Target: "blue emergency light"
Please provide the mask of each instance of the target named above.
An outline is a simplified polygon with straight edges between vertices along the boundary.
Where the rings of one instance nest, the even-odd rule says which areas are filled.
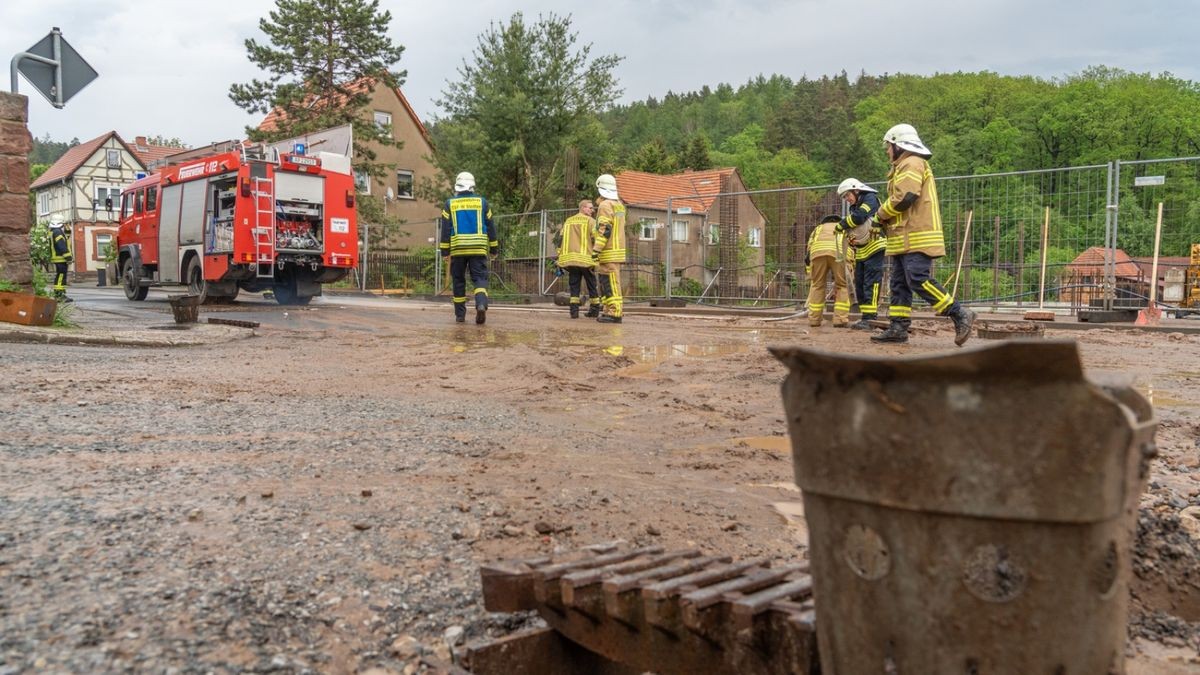
[[[294,144],[294,154],[304,156],[306,149],[306,144],[298,142]]]

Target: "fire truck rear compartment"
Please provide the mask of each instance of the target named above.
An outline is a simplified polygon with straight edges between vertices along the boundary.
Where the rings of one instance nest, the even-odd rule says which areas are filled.
[[[325,245],[324,236],[324,177],[297,173],[281,170],[276,172],[275,181],[276,250],[280,253],[323,253]]]

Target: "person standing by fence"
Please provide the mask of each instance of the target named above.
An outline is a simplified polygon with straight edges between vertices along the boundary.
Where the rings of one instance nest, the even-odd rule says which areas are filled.
[[[579,205],[579,212],[566,220],[559,235],[559,250],[556,265],[567,272],[570,293],[569,306],[571,319],[579,318],[581,299],[580,295],[582,282],[586,283],[590,303],[586,316],[590,318],[600,317],[600,302],[595,271],[597,264],[592,255],[595,231],[598,223],[592,217],[595,208],[591,200],[582,200]]]
[[[626,206],[620,201],[615,178],[608,173],[597,177],[596,186],[600,196],[597,202],[597,228],[593,249],[598,265],[599,283],[604,311],[596,320],[606,323],[622,323],[623,301],[620,279],[621,266],[626,260],[625,238]]]
[[[934,177],[927,160],[933,154],[921,141],[914,127],[908,124],[897,124],[886,132],[883,141],[892,167],[888,175],[887,197],[873,218],[886,232],[886,254],[892,257],[889,315],[890,325],[883,333],[871,337],[872,341],[902,343],[908,341],[908,329],[911,323],[912,299],[914,292],[927,301],[937,314],[951,317],[955,328],[955,344],[960,346],[968,340],[977,314],[956,301],[932,276],[932,260],[946,255],[940,211]]]
[[[862,183],[855,178],[847,178],[838,186],[838,195],[849,205],[849,212],[838,224],[838,230],[847,233],[854,265],[854,278],[855,294],[861,313],[861,319],[849,327],[858,330],[870,330],[870,321],[876,319],[880,284],[882,280],[886,242],[879,229],[871,226],[871,221],[880,206],[876,190]]]
[[[448,262],[452,281],[452,299],[456,322],[465,322],[466,310],[466,273],[470,272],[474,287],[476,324],[485,324],[488,305],[488,257],[497,250],[498,242],[490,208],[486,199],[475,193],[475,179],[471,173],[461,171],[455,181],[455,196],[446,200],[441,214],[439,246],[444,259]]]

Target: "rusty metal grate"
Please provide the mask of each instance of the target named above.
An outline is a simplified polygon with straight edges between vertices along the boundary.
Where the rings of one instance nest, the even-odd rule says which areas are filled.
[[[609,672],[698,673],[801,674],[818,673],[811,577],[806,563],[773,563],[762,558],[735,562],[729,557],[705,555],[693,549],[667,551],[660,547],[630,548],[608,543],[560,556],[512,560],[484,566],[481,570],[485,607],[491,611],[535,610],[561,636],[610,662]],[[472,645],[464,656],[464,663],[473,673],[505,672],[490,645]],[[579,672],[580,664],[546,664],[546,672]],[[512,654],[533,652],[513,647],[511,637],[504,648]],[[533,632],[528,639],[546,641],[545,632]]]

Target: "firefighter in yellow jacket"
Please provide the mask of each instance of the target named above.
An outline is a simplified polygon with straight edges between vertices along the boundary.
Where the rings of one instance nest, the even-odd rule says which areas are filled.
[[[51,244],[51,262],[55,268],[55,275],[53,287],[53,294],[57,301],[63,303],[70,303],[74,300],[66,295],[68,264],[73,260],[71,238],[65,226],[61,215],[52,216],[50,224]]]
[[[623,301],[620,279],[620,267],[626,260],[625,238],[626,208],[619,198],[616,179],[608,173],[597,177],[596,186],[600,196],[597,201],[597,227],[593,247],[598,266],[599,282],[603,312],[596,320],[605,323],[622,323]]]
[[[593,247],[595,231],[597,225],[593,215],[595,207],[590,200],[582,200],[579,205],[579,212],[565,221],[559,236],[559,251],[556,265],[567,273],[570,293],[570,318],[579,319],[581,299],[580,295],[582,282],[586,282],[590,303],[586,316],[593,318],[600,317],[600,302],[595,271],[597,264],[593,257]]]
[[[955,344],[960,346],[968,340],[976,316],[974,312],[957,302],[932,276],[932,261],[946,254],[935,180],[927,160],[933,154],[921,141],[914,127],[900,123],[887,131],[883,139],[892,167],[889,173],[886,199],[872,218],[883,227],[886,237],[886,253],[892,260],[889,314],[890,324],[887,330],[870,338],[878,342],[906,342],[911,321],[912,297],[915,292],[932,306],[937,314],[951,317],[955,330]]]
[[[828,279],[832,276],[835,288],[835,299],[833,323],[834,327],[845,327],[849,325],[849,296],[844,252],[848,248],[843,233],[838,230],[839,215],[825,216],[809,237],[806,259],[811,285],[808,300],[809,326],[816,327],[822,325]]]

